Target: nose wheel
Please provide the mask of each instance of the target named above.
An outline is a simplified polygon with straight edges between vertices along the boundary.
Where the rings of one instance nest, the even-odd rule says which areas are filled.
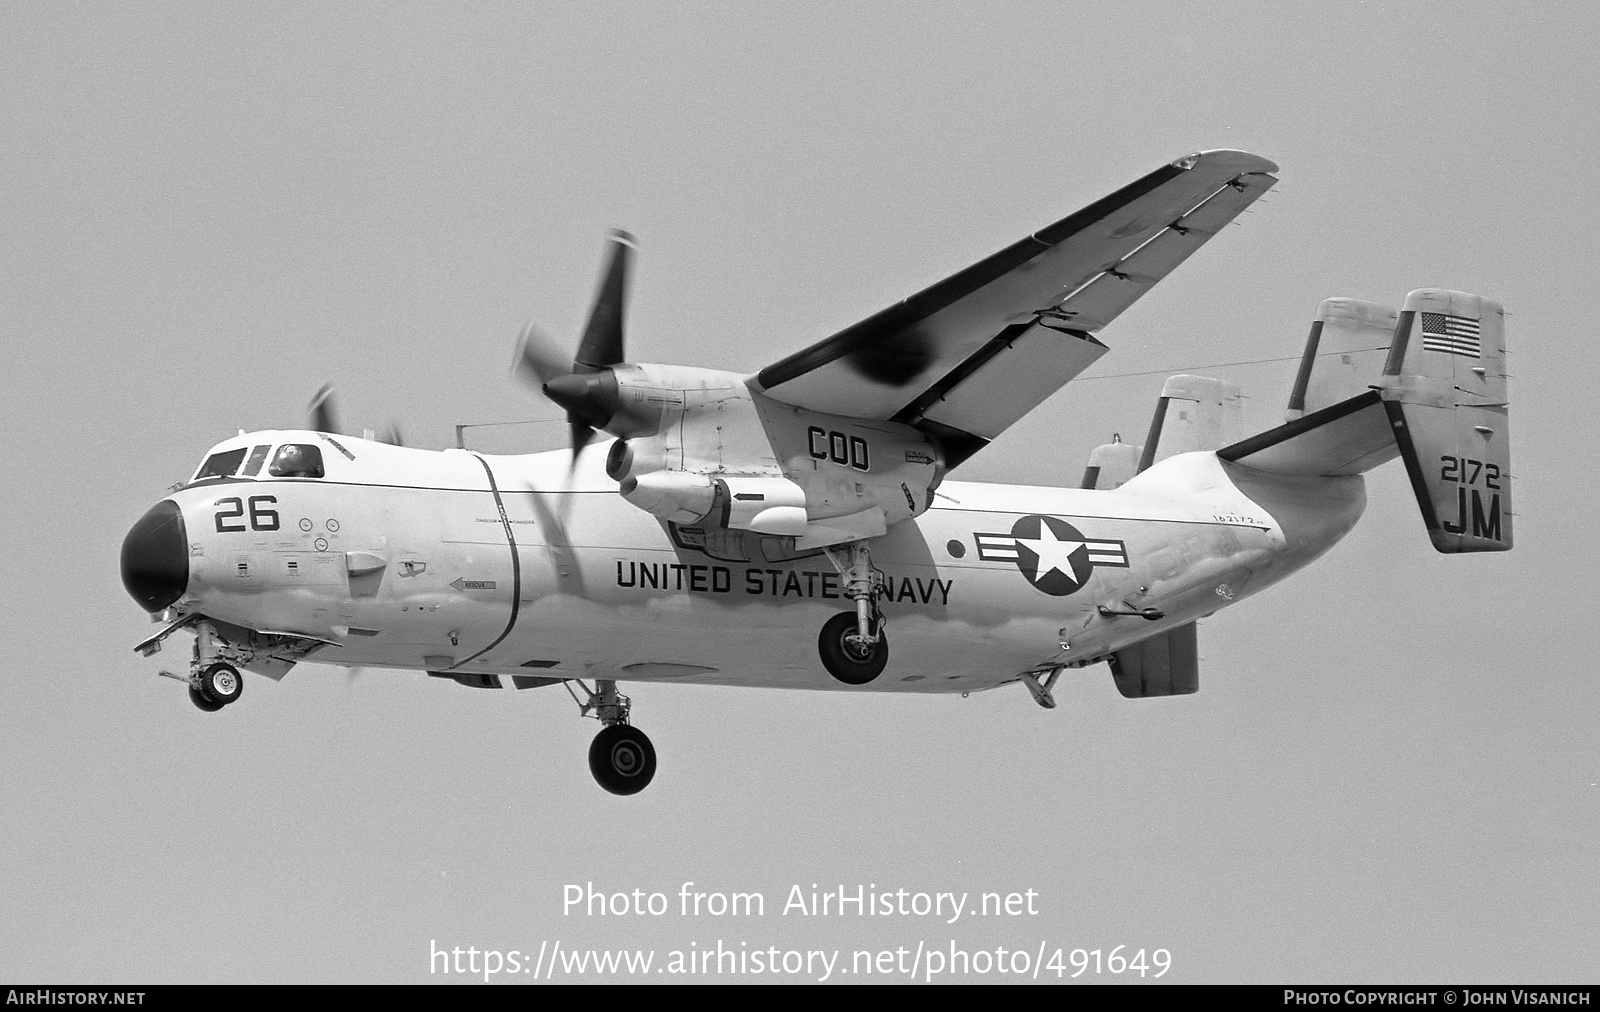
[[[189,679],[189,696],[195,706],[205,712],[214,712],[238,700],[242,694],[243,680],[238,670],[230,664],[219,662],[202,667]]]
[[[217,702],[202,694],[199,689],[192,686],[189,689],[189,697],[194,705],[204,712],[215,712],[223,708],[224,704]]]
[[[230,704],[238,700],[242,693],[243,681],[239,671],[230,664],[219,662],[204,667],[199,674],[196,688],[201,695],[216,703],[219,707]]]
[[[657,762],[653,744],[643,732],[628,723],[632,700],[617,691],[615,680],[597,680],[592,691],[580,681],[563,682],[584,716],[593,716],[605,725],[592,741],[589,750],[589,765],[596,782],[609,793],[625,796],[636,794],[648,786],[655,774]],[[580,699],[572,687],[574,682],[586,696]]]

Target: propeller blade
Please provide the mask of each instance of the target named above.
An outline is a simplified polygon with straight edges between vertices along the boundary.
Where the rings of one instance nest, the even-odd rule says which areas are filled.
[[[391,422],[377,437],[377,441],[403,448],[405,444],[398,423]]]
[[[570,366],[566,364],[565,357],[555,346],[551,340],[531,323],[526,325],[518,338],[517,353],[512,370],[525,382],[537,388],[559,377],[567,375],[571,372]]]
[[[327,382],[319,389],[308,406],[308,426],[314,431],[335,434],[339,433],[336,417],[333,383]]]
[[[628,275],[636,240],[625,231],[612,230],[609,255],[582,338],[570,367],[549,339],[529,323],[520,334],[513,371],[524,382],[536,387],[549,399],[566,410],[573,468],[581,452],[595,436],[596,428],[605,426],[619,409],[620,402],[616,379],[610,367],[624,363],[624,317]]]
[[[580,421],[570,419],[569,424],[570,437],[573,453],[574,464],[578,456],[593,438],[595,434],[595,429]]]
[[[629,264],[636,242],[630,234],[621,230],[611,232],[612,247],[609,262],[596,295],[587,325],[574,360],[573,372],[594,371],[624,362],[624,335],[623,321]]]
[[[575,472],[578,459],[582,451],[594,437],[595,429],[579,420],[569,413],[569,435],[572,451],[569,463],[569,476]]]

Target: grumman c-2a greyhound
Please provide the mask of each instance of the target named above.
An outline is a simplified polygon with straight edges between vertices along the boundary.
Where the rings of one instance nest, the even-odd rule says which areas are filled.
[[[1365,508],[1363,472],[1401,456],[1434,547],[1446,553],[1509,550],[1512,534],[1503,308],[1486,298],[1430,288],[1409,293],[1400,308],[1330,298],[1317,309],[1283,425],[1241,440],[1239,391],[1220,380],[1178,375],[1167,380],[1143,446],[1117,442],[1095,449],[1079,489],[967,483],[949,473],[1108,351],[1096,334],[1277,182],[1273,162],[1241,151],[1213,150],[1179,159],[912,297],[753,374],[625,361],[622,319],[631,240],[617,233],[587,328],[570,366],[530,329],[524,333],[518,370],[568,413],[572,450],[512,456],[413,448],[341,434],[324,410],[307,430],[243,432],[212,447],[195,474],[133,524],[120,555],[126,589],[163,627],[136,648],[149,656],[180,628],[196,638],[184,680],[197,707],[213,712],[240,699],[243,670],[279,680],[299,661],[421,670],[479,688],[562,686],[603,726],[589,750],[592,773],[608,792],[632,795],[651,781],[657,758],[617,683],[677,682],[851,691],[966,693],[1019,682],[1046,708],[1061,671],[1106,661],[1124,697],[1157,697],[1197,691],[1196,621],[1260,591],[1317,558],[1351,529]]]

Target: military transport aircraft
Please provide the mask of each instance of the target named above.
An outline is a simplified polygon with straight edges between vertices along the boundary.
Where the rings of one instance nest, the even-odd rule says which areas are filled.
[[[1262,590],[1321,555],[1352,528],[1365,507],[1363,472],[1401,456],[1433,544],[1440,552],[1504,551],[1513,545],[1503,309],[1488,298],[1442,290],[1411,291],[1399,309],[1335,298],[1318,307],[1282,426],[1241,439],[1238,389],[1216,379],[1177,375],[1166,382],[1143,446],[1115,442],[1094,450],[1079,489],[953,481],[951,472],[1109,350],[1095,335],[1277,182],[1271,161],[1237,150],[1211,150],[1178,159],[939,283],[753,374],[626,361],[622,310],[633,241],[616,232],[590,320],[570,364],[531,328],[523,333],[518,370],[568,413],[571,450],[502,457],[459,448],[431,451],[342,434],[323,408],[307,430],[243,432],[212,447],[194,475],[135,522],[120,553],[125,588],[163,627],[136,648],[148,657],[178,629],[195,636],[185,681],[194,705],[211,712],[240,700],[243,670],[280,680],[298,661],[420,670],[478,688],[561,686],[603,726],[590,747],[591,771],[606,791],[631,795],[650,783],[657,759],[617,684],[679,682],[850,691],[965,693],[1018,682],[1045,708],[1061,671],[1106,661],[1120,693],[1136,699],[1197,691],[1196,621]]]

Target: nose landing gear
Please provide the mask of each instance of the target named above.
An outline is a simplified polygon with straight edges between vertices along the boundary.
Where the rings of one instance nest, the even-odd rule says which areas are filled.
[[[238,700],[242,694],[243,680],[239,670],[231,661],[246,662],[249,657],[222,640],[209,622],[201,620],[192,622],[196,638],[188,675],[180,675],[164,670],[159,674],[188,684],[190,701],[203,712],[215,712]],[[178,627],[172,626],[162,632],[163,637]],[[160,648],[158,641],[150,653]]]
[[[197,708],[205,712],[215,712],[238,700],[242,694],[243,680],[239,671],[229,663],[217,662],[202,666],[197,660],[187,678],[163,671],[162,674],[188,682],[190,699]]]
[[[656,754],[650,739],[641,731],[628,724],[632,700],[618,692],[614,680],[597,680],[592,691],[580,681],[575,682],[586,696],[580,700],[570,681],[563,683],[578,704],[582,715],[593,716],[605,725],[592,741],[589,751],[590,770],[600,787],[611,793],[625,796],[639,793],[651,782],[656,770]]]

